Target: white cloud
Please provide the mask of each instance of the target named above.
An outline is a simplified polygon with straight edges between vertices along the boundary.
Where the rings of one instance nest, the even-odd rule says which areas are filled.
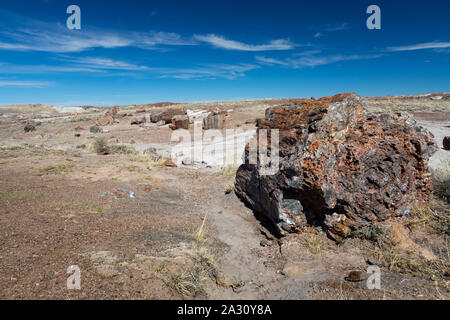
[[[276,65],[288,65],[288,63],[284,61],[272,58],[270,58],[262,56],[255,56],[256,59],[259,63],[271,66]]]
[[[283,60],[276,59],[268,57],[258,56],[256,58],[261,64],[272,65],[279,65],[295,69],[306,67],[314,67],[322,65],[326,65],[336,63],[342,61],[360,60],[377,58],[382,56],[381,54],[375,55],[319,55],[320,51],[314,50],[316,51],[305,51],[307,52],[293,54],[289,57]]]
[[[314,38],[318,38],[323,36],[327,34],[325,33],[340,31],[351,29],[349,24],[345,22],[340,22],[342,23],[331,23],[324,25],[320,27],[313,28],[317,30],[315,34],[313,36]]]
[[[36,20],[9,12],[0,9],[0,50],[23,51],[37,51],[59,53],[67,53],[80,52],[95,48],[104,48],[109,49],[127,47],[135,47],[152,50],[161,49],[161,46],[191,45],[195,44],[192,40],[188,40],[175,33],[157,31],[143,32],[130,32],[107,31],[91,27],[79,30],[68,30],[66,26],[60,23],[49,23]]]
[[[208,43],[215,47],[229,50],[250,51],[290,50],[297,46],[289,40],[285,39],[281,39],[273,40],[268,43],[259,45],[254,45],[227,39],[221,36],[212,34],[206,35],[194,35],[194,38],[199,41]]]
[[[219,65],[206,65],[198,67],[190,68],[150,68],[150,71],[159,74],[161,78],[173,78],[187,80],[202,80],[222,78],[232,80],[243,77],[245,76],[245,72],[259,68],[259,66],[255,65],[248,64],[232,65],[221,64]]]
[[[53,85],[49,82],[33,81],[4,81],[0,80],[0,87],[19,87],[38,88],[42,88],[47,87]]]
[[[97,57],[86,57],[76,58],[66,57],[61,60],[72,62],[78,65],[77,67],[92,69],[117,70],[127,70],[131,71],[144,70],[149,69],[145,66],[141,66],[122,61],[118,60],[114,60],[109,58]]]
[[[450,46],[450,42],[429,42],[425,43],[421,43],[412,45],[404,46],[400,46],[388,47],[387,50],[390,51],[410,51],[428,49],[440,49],[449,48]]]

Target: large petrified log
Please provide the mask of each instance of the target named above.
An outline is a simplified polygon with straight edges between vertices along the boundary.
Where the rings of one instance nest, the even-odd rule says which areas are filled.
[[[225,126],[225,122],[227,114],[227,111],[220,111],[218,112],[214,112],[209,114],[207,117],[203,118],[203,128],[204,130],[215,129],[223,129]]]
[[[352,229],[391,217],[408,215],[414,200],[430,201],[432,194],[432,184],[428,168],[428,159],[438,149],[431,133],[417,125],[414,119],[408,114],[371,114],[359,96],[347,93],[315,100],[306,99],[295,105],[276,107],[266,110],[266,117],[258,122],[258,131],[262,129],[279,129],[279,171],[273,175],[262,175],[260,166],[249,164],[249,146],[246,147],[244,164],[238,169],[236,177],[236,193],[245,203],[259,213],[267,217],[274,223],[281,234],[309,225],[322,228],[331,238],[338,240],[348,236]],[[271,152],[270,138],[265,147]]]

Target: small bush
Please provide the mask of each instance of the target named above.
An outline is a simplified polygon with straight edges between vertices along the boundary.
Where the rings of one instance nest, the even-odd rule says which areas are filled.
[[[98,138],[95,140],[94,147],[94,151],[97,152],[97,153],[102,151],[103,150],[108,147],[107,142],[104,138]]]
[[[111,148],[110,147],[112,153],[118,154],[135,155],[139,154],[139,153],[134,147],[125,145],[115,144],[117,145],[112,145]]]
[[[436,196],[450,202],[450,164],[446,164],[433,170],[432,171],[432,176],[434,192]]]
[[[95,125],[94,125],[90,127],[90,132],[93,133],[98,133],[102,131],[102,130],[99,126]]]

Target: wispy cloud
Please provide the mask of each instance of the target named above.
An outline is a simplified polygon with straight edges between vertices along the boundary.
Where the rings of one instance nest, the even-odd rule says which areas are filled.
[[[208,43],[214,47],[228,50],[249,51],[270,51],[285,50],[289,50],[293,49],[296,45],[288,39],[280,39],[272,40],[265,44],[255,45],[227,39],[219,35],[211,34],[206,35],[194,35],[194,38],[199,41]]]
[[[378,58],[382,56],[381,54],[371,55],[359,55],[355,54],[343,55],[326,55],[320,54],[320,51],[315,50],[313,51],[307,51],[303,53],[298,53],[294,54],[287,58],[282,60],[268,57],[260,56],[255,56],[256,60],[262,64],[269,65],[278,65],[296,69],[307,67],[314,67],[322,65],[326,65],[335,63],[343,61],[362,60],[369,59]]]
[[[49,23],[35,20],[19,15],[14,14],[0,10],[0,50],[25,51],[39,51],[57,53],[67,53],[80,52],[96,48],[104,48],[109,49],[127,47],[135,47],[153,50],[160,49],[160,46],[168,46],[191,45],[195,44],[193,40],[184,39],[181,35],[174,33],[158,31],[142,32],[122,32],[106,31],[99,29],[92,28],[79,30],[69,30],[60,23]],[[14,26],[13,30],[10,26]]]
[[[332,32],[341,31],[350,29],[350,25],[348,23],[344,22],[341,22],[337,23],[331,23],[318,27],[313,28],[317,30],[317,32],[313,35],[315,39],[323,36],[327,33]]]
[[[151,68],[150,71],[158,74],[162,78],[171,78],[187,80],[202,80],[222,78],[230,80],[241,78],[245,76],[245,72],[259,68],[259,66],[250,64],[229,65],[225,64],[219,64],[217,65],[205,65],[197,67],[191,68]]]
[[[76,68],[89,69],[114,70],[124,70],[133,71],[144,70],[149,69],[145,66],[142,66],[134,64],[119,60],[114,60],[109,58],[99,57],[85,57],[77,58],[69,57],[65,57],[60,60],[72,62],[76,64]]]
[[[258,62],[262,64],[271,66],[275,65],[279,65],[288,66],[289,64],[288,62],[280,60],[274,58],[270,58],[262,56],[257,56],[255,57]]]
[[[42,88],[47,87],[52,85],[53,84],[49,82],[33,81],[4,81],[0,80],[0,87],[19,87],[38,88]]]
[[[440,49],[449,48],[450,46],[450,42],[429,42],[425,43],[421,43],[412,45],[402,46],[398,46],[388,47],[387,50],[390,51],[411,51],[429,49]]]

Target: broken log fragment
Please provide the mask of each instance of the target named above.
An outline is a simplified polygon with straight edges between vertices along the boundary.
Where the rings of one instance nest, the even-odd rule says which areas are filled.
[[[238,170],[236,176],[236,194],[252,209],[272,221],[281,235],[310,225],[322,228],[332,239],[339,240],[348,236],[353,229],[397,216],[408,216],[413,200],[429,201],[432,197],[432,183],[428,169],[428,159],[438,149],[431,132],[418,126],[410,114],[371,114],[360,97],[355,94],[341,94],[316,100],[304,99],[293,105],[280,106],[267,109],[265,118],[258,121],[257,129],[279,129],[279,171],[273,175],[262,175],[258,165],[249,164],[249,144],[245,151],[245,162]]]

